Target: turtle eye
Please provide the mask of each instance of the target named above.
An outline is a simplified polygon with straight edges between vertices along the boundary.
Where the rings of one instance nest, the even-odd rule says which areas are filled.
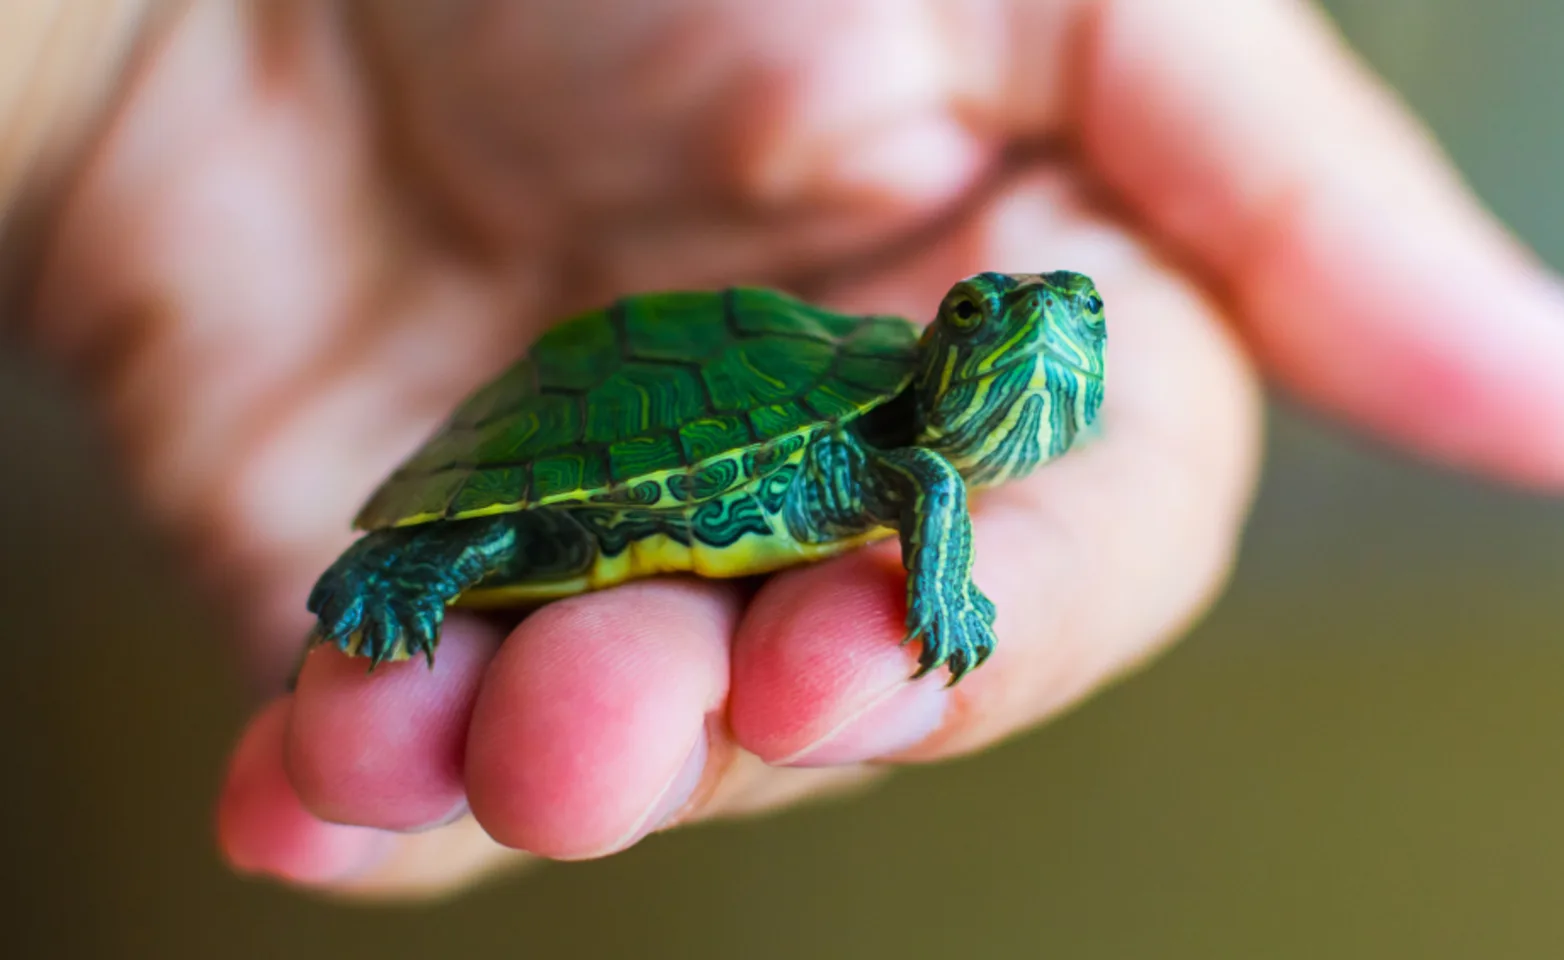
[[[1091,295],[1085,301],[1086,308],[1093,314],[1100,313],[1102,309],[1103,305],[1101,298],[1096,295]]]
[[[964,331],[969,331],[977,326],[981,322],[984,312],[982,306],[969,296],[964,294],[958,294],[949,301],[946,311],[946,317],[953,326]]]

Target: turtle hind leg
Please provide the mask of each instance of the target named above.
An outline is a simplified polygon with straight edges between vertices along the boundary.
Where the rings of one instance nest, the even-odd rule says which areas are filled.
[[[359,539],[318,579],[306,606],[317,618],[310,644],[331,644],[349,655],[368,657],[371,669],[383,661],[422,655],[432,665],[446,604],[504,564],[517,550],[517,525],[506,516],[445,522],[370,532]]]

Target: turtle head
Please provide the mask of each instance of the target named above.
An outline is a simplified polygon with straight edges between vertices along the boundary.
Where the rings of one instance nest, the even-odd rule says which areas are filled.
[[[1090,278],[1077,273],[1062,271],[1044,274],[981,273],[956,283],[943,300],[935,320],[924,333],[916,385],[922,430],[918,442],[944,453],[973,485],[986,485],[1019,476],[1068,449],[1076,435],[1092,424],[1100,408],[1105,367],[1106,331],[1102,300]]]

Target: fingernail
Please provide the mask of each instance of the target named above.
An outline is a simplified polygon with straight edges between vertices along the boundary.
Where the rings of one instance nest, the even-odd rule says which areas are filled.
[[[403,832],[410,833],[421,833],[447,826],[467,816],[471,810],[465,796],[445,815],[429,822],[418,824],[404,829]]]
[[[862,762],[897,753],[915,746],[938,729],[943,720],[950,696],[943,674],[937,674],[909,683],[901,683],[889,689],[852,714],[816,741],[787,757],[774,761],[772,765],[806,767],[843,765]]]
[[[627,848],[638,842],[652,832],[670,823],[687,805],[701,781],[708,756],[708,739],[704,728],[682,767],[669,782],[657,799],[632,829],[620,839],[604,848],[599,855],[603,855]]]

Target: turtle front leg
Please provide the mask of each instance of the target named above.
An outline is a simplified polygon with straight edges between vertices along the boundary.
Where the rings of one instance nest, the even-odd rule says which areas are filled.
[[[319,618],[310,638],[311,645],[330,644],[350,655],[369,657],[371,669],[383,661],[423,655],[432,667],[446,604],[506,564],[517,552],[518,526],[509,515],[373,531],[360,538],[319,578],[307,602],[308,610]]]
[[[995,647],[993,603],[978,589],[971,576],[973,546],[965,483],[955,467],[940,454],[919,446],[872,452],[870,464],[874,479],[870,507],[895,524],[899,530],[904,565],[908,572],[907,635],[903,642],[922,639],[918,677],[943,665],[949,668],[951,685],[986,659]]]

